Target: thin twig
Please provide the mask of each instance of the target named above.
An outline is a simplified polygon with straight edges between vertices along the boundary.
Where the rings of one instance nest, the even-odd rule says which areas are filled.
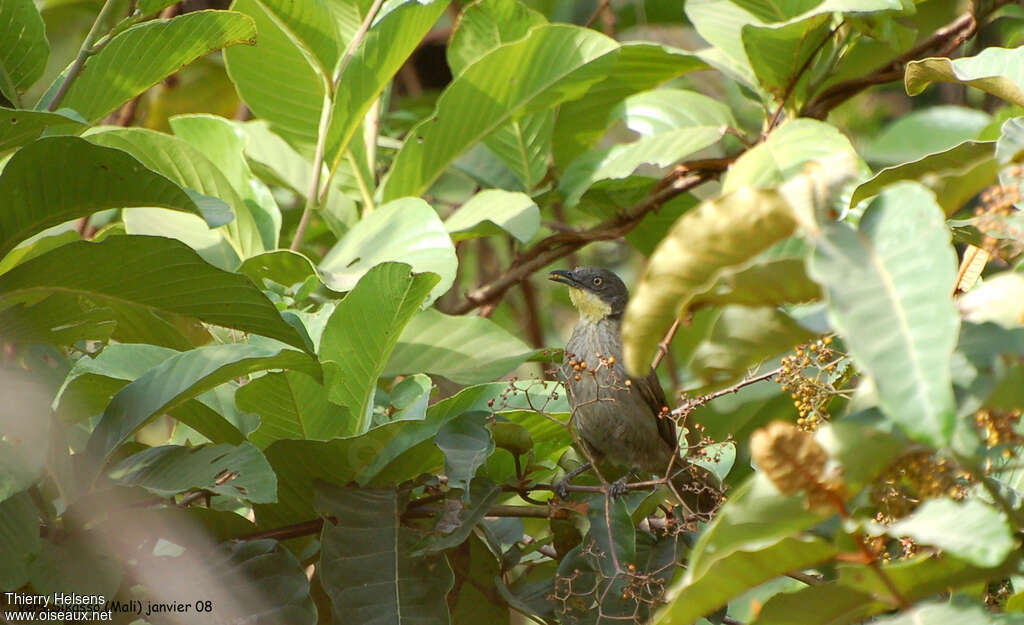
[[[47,111],[55,111],[74,81],[80,73],[87,59],[93,52],[92,48],[99,36],[101,28],[116,3],[115,0],[106,0],[85,38],[65,77],[47,107]]]
[[[306,201],[290,249],[294,251],[300,246],[312,214],[313,210],[319,206],[320,180],[322,173],[326,143],[333,108],[334,96],[344,72],[367,33],[382,5],[384,0],[375,0],[349,45],[331,81],[326,85],[318,128],[318,137],[314,154],[312,174]]]
[[[479,307],[498,301],[507,290],[529,275],[553,262],[570,254],[592,242],[620,238],[632,230],[649,213],[671,199],[686,192],[716,176],[727,167],[733,158],[700,161],[676,168],[673,173],[657,185],[654,191],[643,200],[624,213],[586,230],[558,232],[549,236],[518,255],[511,264],[499,277],[467,294],[466,299],[452,310],[452,314],[464,314]]]
[[[903,79],[906,65],[910,62],[926,56],[948,56],[966,40],[976,32],[979,20],[984,19],[990,13],[1015,0],[994,0],[990,6],[987,14],[975,16],[970,10],[939,29],[905,53],[867,75],[833,85],[819,94],[810,102],[803,107],[800,116],[822,119],[834,108],[851,97],[872,86]]]
[[[601,0],[595,10],[584,24],[584,27],[590,27],[594,23],[604,10],[610,6],[610,0]]]
[[[656,369],[660,363],[669,352],[670,345],[681,324],[681,320],[677,318],[657,347],[657,351],[652,361],[651,368]]]
[[[819,44],[813,50],[798,70],[791,78],[788,84],[781,100],[768,125],[764,134],[765,137],[776,126],[787,101],[788,101],[799,81],[810,67],[813,61],[829,40],[833,37],[840,27],[845,24],[845,20],[843,20],[829,31]]]
[[[749,385],[767,380],[777,375],[781,372],[781,367],[765,373],[745,378],[733,385],[705,395],[689,400],[685,405],[675,409],[669,414],[672,416],[681,416],[687,413],[696,406],[704,405],[722,396],[734,393]]]

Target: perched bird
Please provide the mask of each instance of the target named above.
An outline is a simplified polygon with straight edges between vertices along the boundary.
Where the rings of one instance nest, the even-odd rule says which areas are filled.
[[[594,267],[579,267],[573,270],[556,270],[551,272],[550,279],[568,286],[571,300],[579,313],[579,319],[565,350],[561,371],[567,391],[576,430],[593,458],[602,465],[606,463],[631,470],[671,476],[670,483],[677,497],[694,514],[705,516],[714,511],[721,499],[717,478],[710,472],[679,457],[677,451],[679,445],[674,422],[670,417],[665,394],[653,369],[643,378],[629,377],[622,363],[621,321],[629,298],[628,289],[617,275],[606,269]],[[591,467],[585,465],[565,477],[556,488],[563,497],[568,480]],[[620,493],[626,477],[613,484]]]

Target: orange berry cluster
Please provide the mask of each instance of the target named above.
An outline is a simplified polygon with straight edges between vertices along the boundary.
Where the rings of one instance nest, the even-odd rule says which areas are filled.
[[[976,412],[974,416],[975,424],[984,438],[986,445],[991,448],[1002,446],[1007,447],[1002,451],[1004,458],[1009,458],[1013,456],[1012,448],[1024,444],[1024,436],[1018,433],[1016,428],[1021,419],[1022,413],[1020,409],[1001,411],[983,409]]]
[[[783,358],[777,381],[782,389],[790,394],[798,412],[797,427],[810,432],[816,431],[821,422],[828,420],[827,406],[832,397],[836,395],[834,380],[837,367],[845,356],[832,348],[832,337],[825,337],[820,340],[797,347],[794,353]]]
[[[1020,166],[1012,166],[1004,172],[1010,180],[1009,184],[991,186],[980,195],[981,204],[974,209],[974,226],[985,236],[981,247],[993,256],[997,256],[1005,260],[1013,257],[1024,251],[1021,240],[1022,235],[1019,218],[1020,212],[1015,205],[1021,201],[1019,186],[1021,180],[1024,176],[1024,169]]]

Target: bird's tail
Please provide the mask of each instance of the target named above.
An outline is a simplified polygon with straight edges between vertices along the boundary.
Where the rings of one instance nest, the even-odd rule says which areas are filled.
[[[672,472],[670,483],[670,489],[687,511],[687,516],[699,521],[708,521],[724,500],[721,483],[716,475],[702,466],[683,460],[677,460]]]

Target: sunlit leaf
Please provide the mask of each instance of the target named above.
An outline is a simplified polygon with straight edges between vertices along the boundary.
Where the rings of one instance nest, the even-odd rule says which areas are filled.
[[[996,47],[988,47],[975,56],[956,59],[942,58],[931,58],[908,63],[904,78],[906,88],[908,95],[918,95],[932,82],[953,82],[965,84],[979,89],[1016,105],[1024,106],[1024,48],[1011,49]]]

